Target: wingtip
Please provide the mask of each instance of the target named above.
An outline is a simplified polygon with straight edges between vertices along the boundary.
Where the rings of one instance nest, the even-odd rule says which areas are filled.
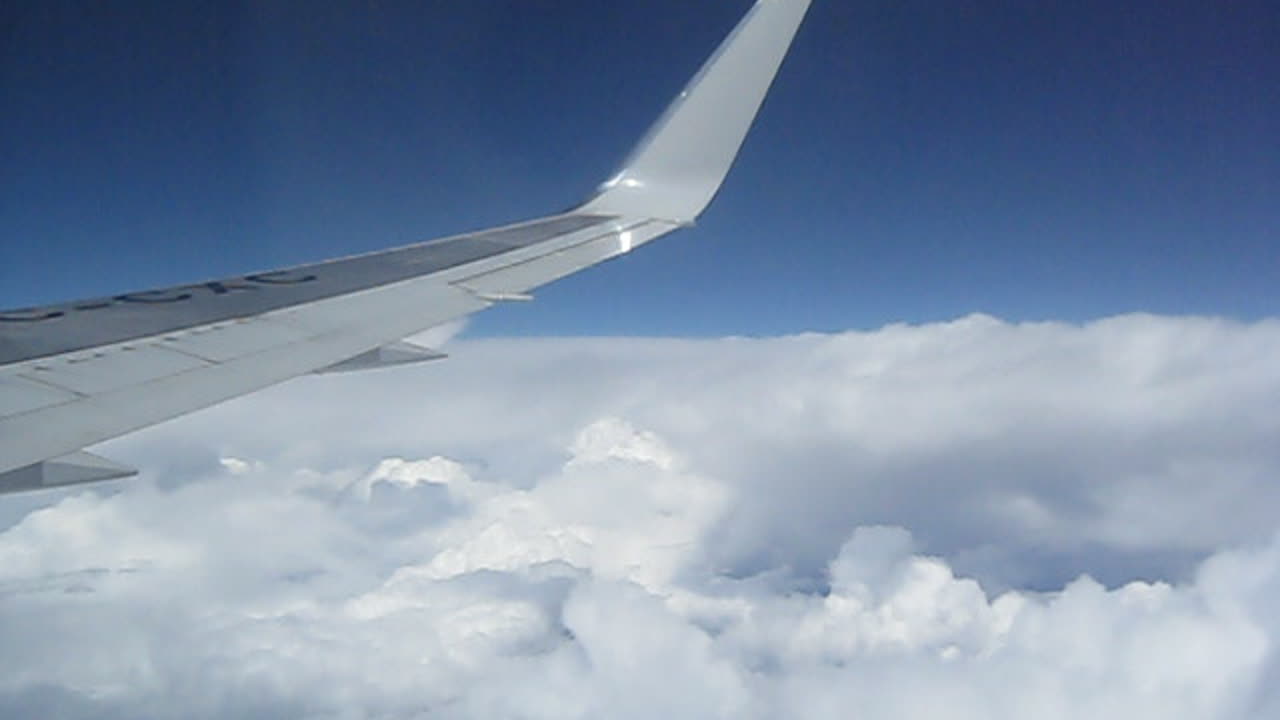
[[[652,217],[683,225],[694,222],[713,200],[733,164],[778,71],[811,4],[811,0],[758,0],[645,136],[619,172],[599,187],[597,194],[579,209],[590,213]]]

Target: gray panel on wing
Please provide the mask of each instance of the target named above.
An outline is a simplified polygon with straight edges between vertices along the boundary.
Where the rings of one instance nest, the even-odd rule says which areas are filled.
[[[193,370],[210,364],[204,360],[156,345],[146,345],[141,347],[99,352],[85,358],[58,358],[23,371],[20,377],[86,395],[92,395],[124,387],[136,386],[155,379]]]
[[[14,375],[0,375],[0,418],[68,402],[78,397],[75,393],[41,384],[37,381],[28,380]]]
[[[215,362],[222,362],[260,352],[279,346],[306,340],[314,333],[311,329],[298,327],[279,318],[259,317],[250,319],[242,319],[200,328],[185,332],[169,341],[169,346],[176,350]]]

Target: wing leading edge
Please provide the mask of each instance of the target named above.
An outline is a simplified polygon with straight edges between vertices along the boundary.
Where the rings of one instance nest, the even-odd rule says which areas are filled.
[[[528,299],[530,290],[618,255],[694,222],[718,192],[808,9],[811,0],[759,0],[648,133],[621,168],[587,203],[569,212],[504,227],[295,268],[46,307],[0,312],[0,494],[111,479],[129,475],[132,470],[82,451],[90,445],[308,373],[349,371],[436,359],[440,353],[403,342],[403,338],[501,302]]]

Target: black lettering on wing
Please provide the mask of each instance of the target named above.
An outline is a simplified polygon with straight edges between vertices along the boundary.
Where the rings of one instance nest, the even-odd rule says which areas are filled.
[[[250,275],[240,280],[216,281],[170,289],[129,293],[98,300],[81,301],[65,308],[29,308],[0,312],[0,323],[34,323],[51,320],[65,316],[69,310],[84,312],[105,309],[118,304],[160,305],[177,303],[191,300],[196,292],[206,292],[216,296],[223,296],[240,292],[258,292],[265,286],[283,286],[309,283],[319,279],[316,275],[299,271],[285,270]]]
[[[123,303],[162,304],[181,302],[191,299],[192,293],[180,289],[161,290],[132,293],[118,296],[114,299]]]
[[[293,270],[283,270],[246,276],[245,279],[251,282],[270,285],[294,285],[312,282],[318,279],[316,275]]]
[[[4,312],[0,313],[0,322],[11,323],[28,323],[45,321],[61,317],[65,315],[64,311],[48,308],[36,308],[32,309],[24,309]]]
[[[205,283],[202,285],[192,287],[195,288],[206,290],[216,295],[224,295],[236,292],[251,291],[257,291],[261,288],[241,281],[232,281],[218,281]]]

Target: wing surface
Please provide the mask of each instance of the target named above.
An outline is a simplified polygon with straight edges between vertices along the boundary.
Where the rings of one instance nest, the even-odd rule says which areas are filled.
[[[51,306],[0,312],[0,493],[111,479],[129,474],[131,470],[82,450],[90,445],[308,373],[357,370],[441,358],[441,354],[403,342],[403,338],[505,301],[527,299],[530,290],[611,258],[692,223],[711,201],[727,174],[809,6],[811,0],[759,0],[662,117],[615,176],[586,204],[569,212],[489,230],[305,266]]]

